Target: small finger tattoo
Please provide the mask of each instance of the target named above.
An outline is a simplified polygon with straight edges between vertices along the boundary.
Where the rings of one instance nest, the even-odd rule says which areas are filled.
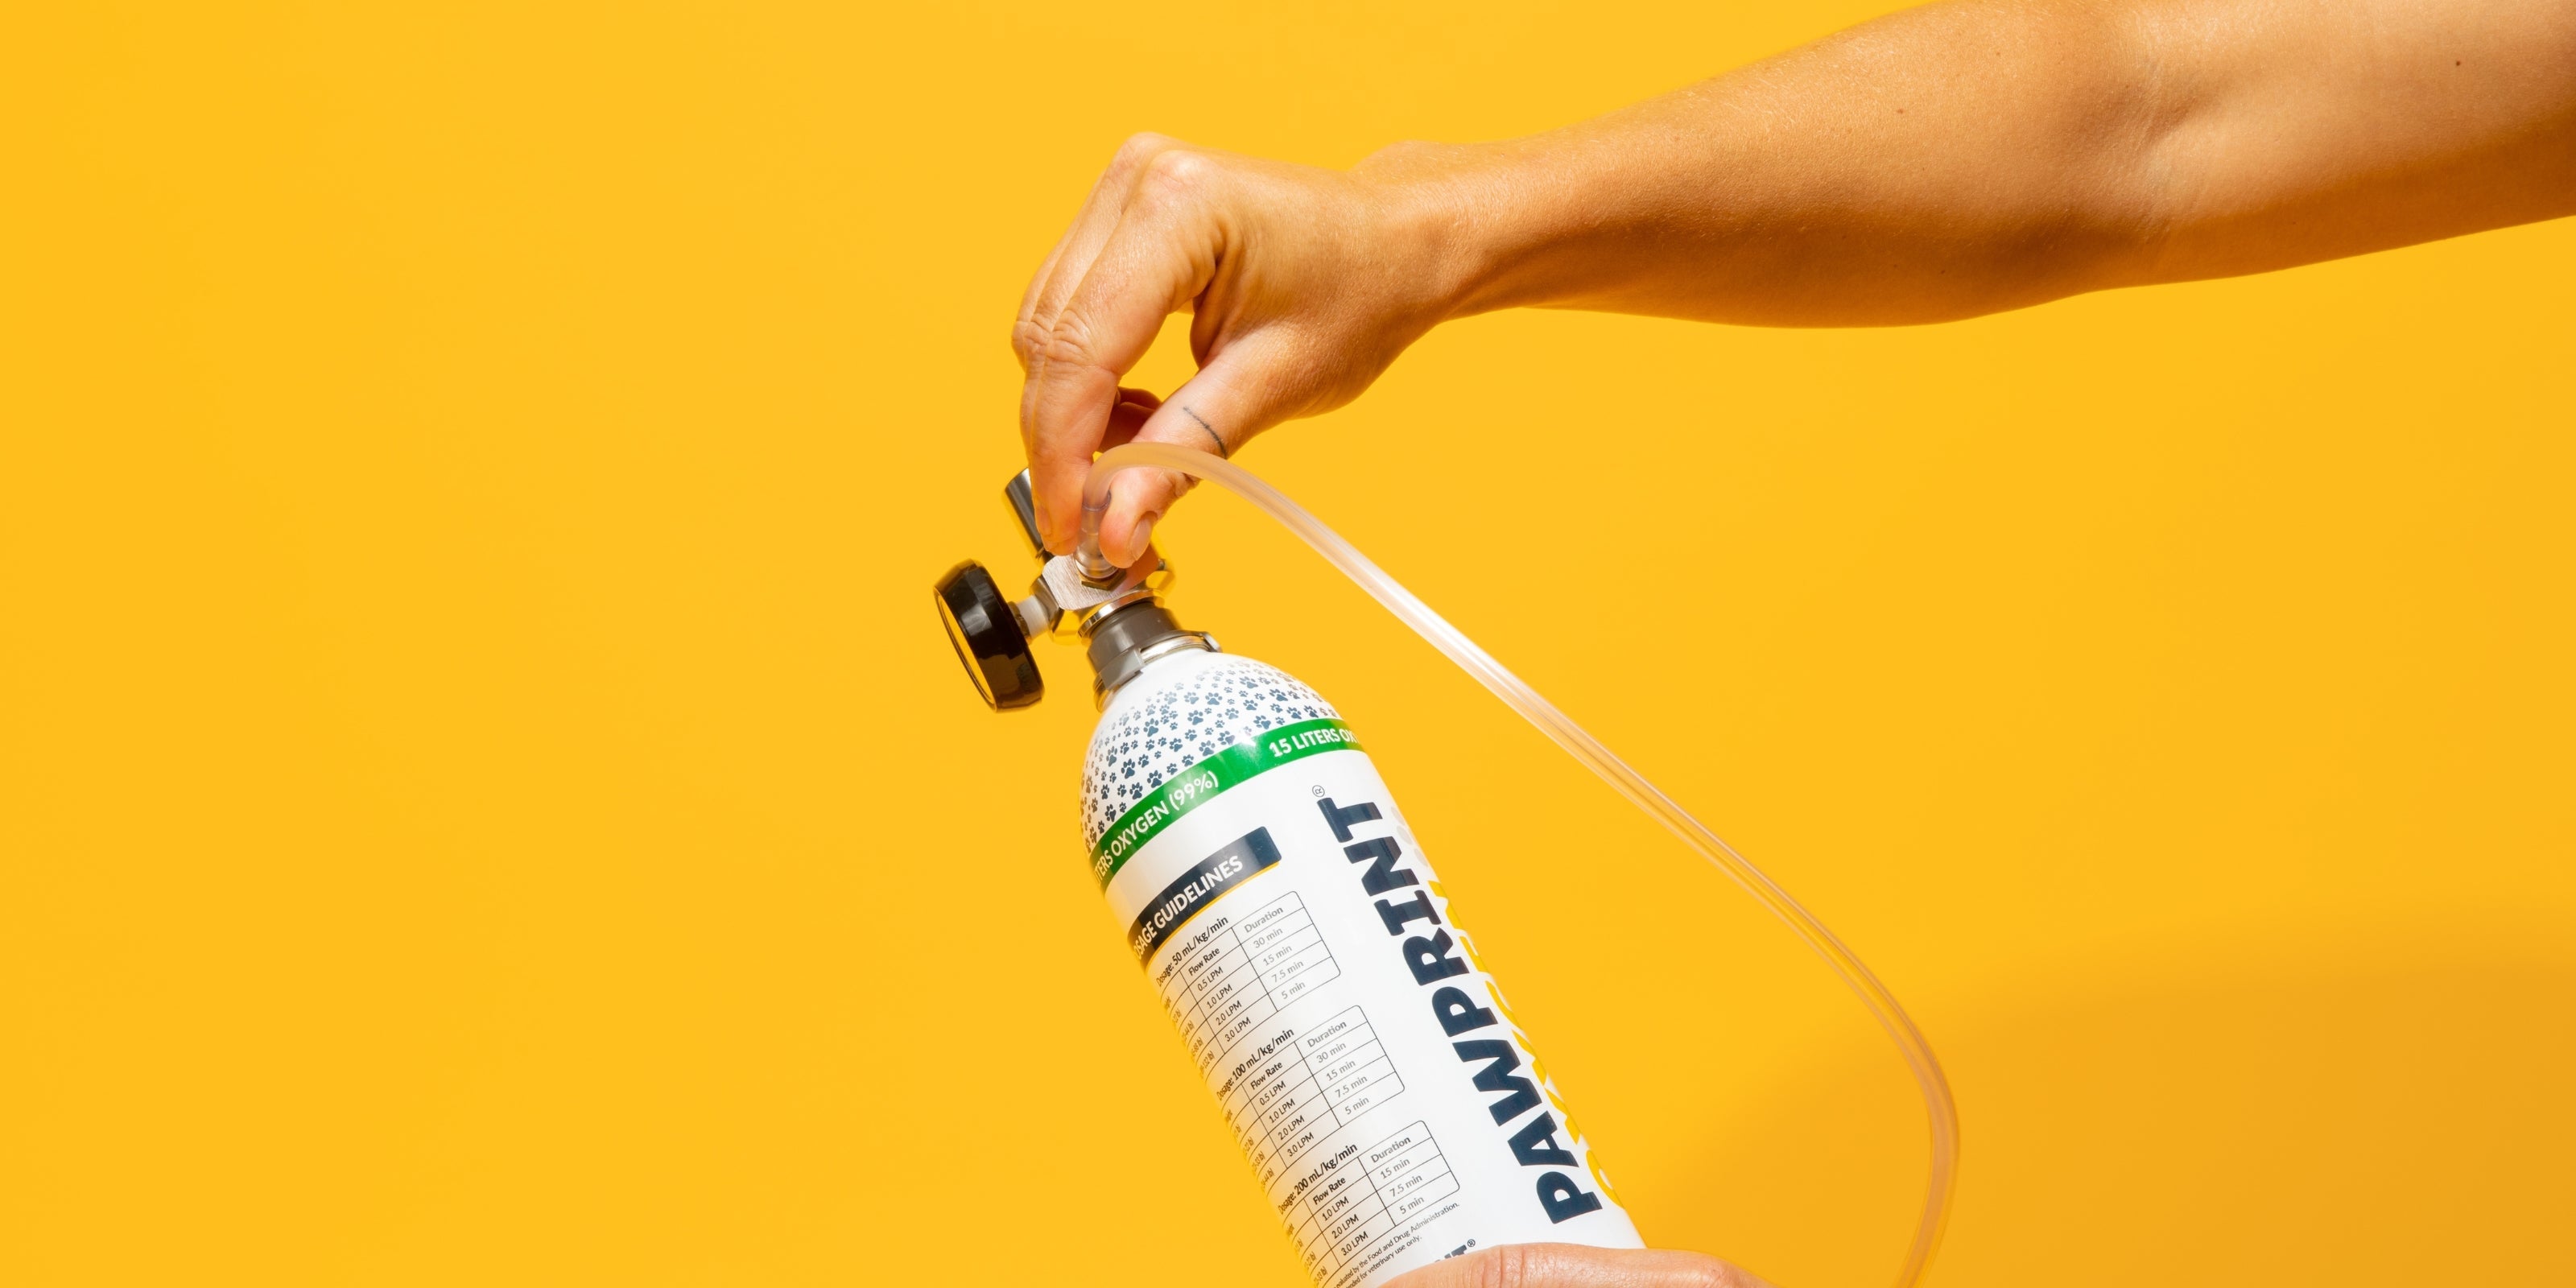
[[[1228,459],[1230,455],[1227,445],[1210,423],[1191,408],[1185,405],[1180,409],[1209,436],[1216,446],[1216,450],[1221,459]]]

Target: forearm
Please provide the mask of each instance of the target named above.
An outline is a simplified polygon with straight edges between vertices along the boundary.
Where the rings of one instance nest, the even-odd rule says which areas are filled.
[[[1392,150],[1361,171],[1409,190],[1441,235],[1451,315],[1519,305],[1594,308],[1761,324],[1820,325],[1922,322],[1989,312],[2103,287],[2257,271],[2567,213],[2576,206],[2576,22],[2564,0],[2125,0],[2004,3],[1987,0],[1908,11],[1649,103],[1559,132],[1504,144]]]
[[[1592,308],[1773,325],[1895,324],[1968,316],[2107,287],[2258,271],[2576,212],[2576,0],[1966,0],[1907,12],[1603,119],[1514,143],[1397,146],[1344,173],[1217,153],[1153,135],[1130,139],[1030,285],[1012,335],[1025,371],[1022,420],[1050,548],[1067,549],[1093,452],[1126,437],[1227,452],[1281,421],[1329,410],[1356,396],[1410,344],[1446,318],[1517,305]],[[1153,521],[1181,492],[1179,477],[1124,473],[1100,529],[1104,553],[1123,566],[1143,557]],[[1188,309],[1199,372],[1162,403],[1119,384],[1174,312]]]

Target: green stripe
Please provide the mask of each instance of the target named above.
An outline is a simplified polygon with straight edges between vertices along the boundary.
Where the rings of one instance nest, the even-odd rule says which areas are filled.
[[[1104,888],[1133,855],[1169,824],[1228,789],[1277,766],[1326,751],[1362,749],[1351,729],[1338,719],[1320,719],[1287,725],[1260,734],[1255,742],[1233,744],[1172,777],[1124,813],[1104,833],[1092,850],[1091,861],[1096,881]]]

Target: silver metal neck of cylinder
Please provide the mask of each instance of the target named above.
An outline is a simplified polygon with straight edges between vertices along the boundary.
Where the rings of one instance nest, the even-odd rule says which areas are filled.
[[[1102,709],[1118,689],[1133,679],[1154,661],[1184,651],[1222,652],[1214,637],[1204,632],[1184,631],[1154,641],[1140,648],[1120,653],[1096,673],[1094,684],[1096,709]]]
[[[1158,602],[1156,592],[1141,583],[1085,611],[1080,618],[1079,633],[1082,638],[1089,639],[1104,621],[1124,609],[1136,604]]]

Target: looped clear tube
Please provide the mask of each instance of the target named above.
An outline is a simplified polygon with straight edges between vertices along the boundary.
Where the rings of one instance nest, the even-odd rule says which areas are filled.
[[[1401,620],[1587,768],[1739,885],[1813,949],[1858,997],[1898,1047],[1918,1084],[1929,1118],[1931,1152],[1928,1189],[1914,1235],[1896,1281],[1897,1288],[1914,1288],[1944,1233],[1955,1182],[1959,1130],[1955,1102],[1942,1067],[1921,1032],[1895,997],[1838,937],[1769,877],[1345,540],[1276,489],[1239,466],[1209,454],[1160,444],[1130,442],[1098,456],[1085,483],[1079,563],[1106,567],[1097,542],[1113,476],[1128,469],[1160,467],[1219,484],[1287,527]]]

